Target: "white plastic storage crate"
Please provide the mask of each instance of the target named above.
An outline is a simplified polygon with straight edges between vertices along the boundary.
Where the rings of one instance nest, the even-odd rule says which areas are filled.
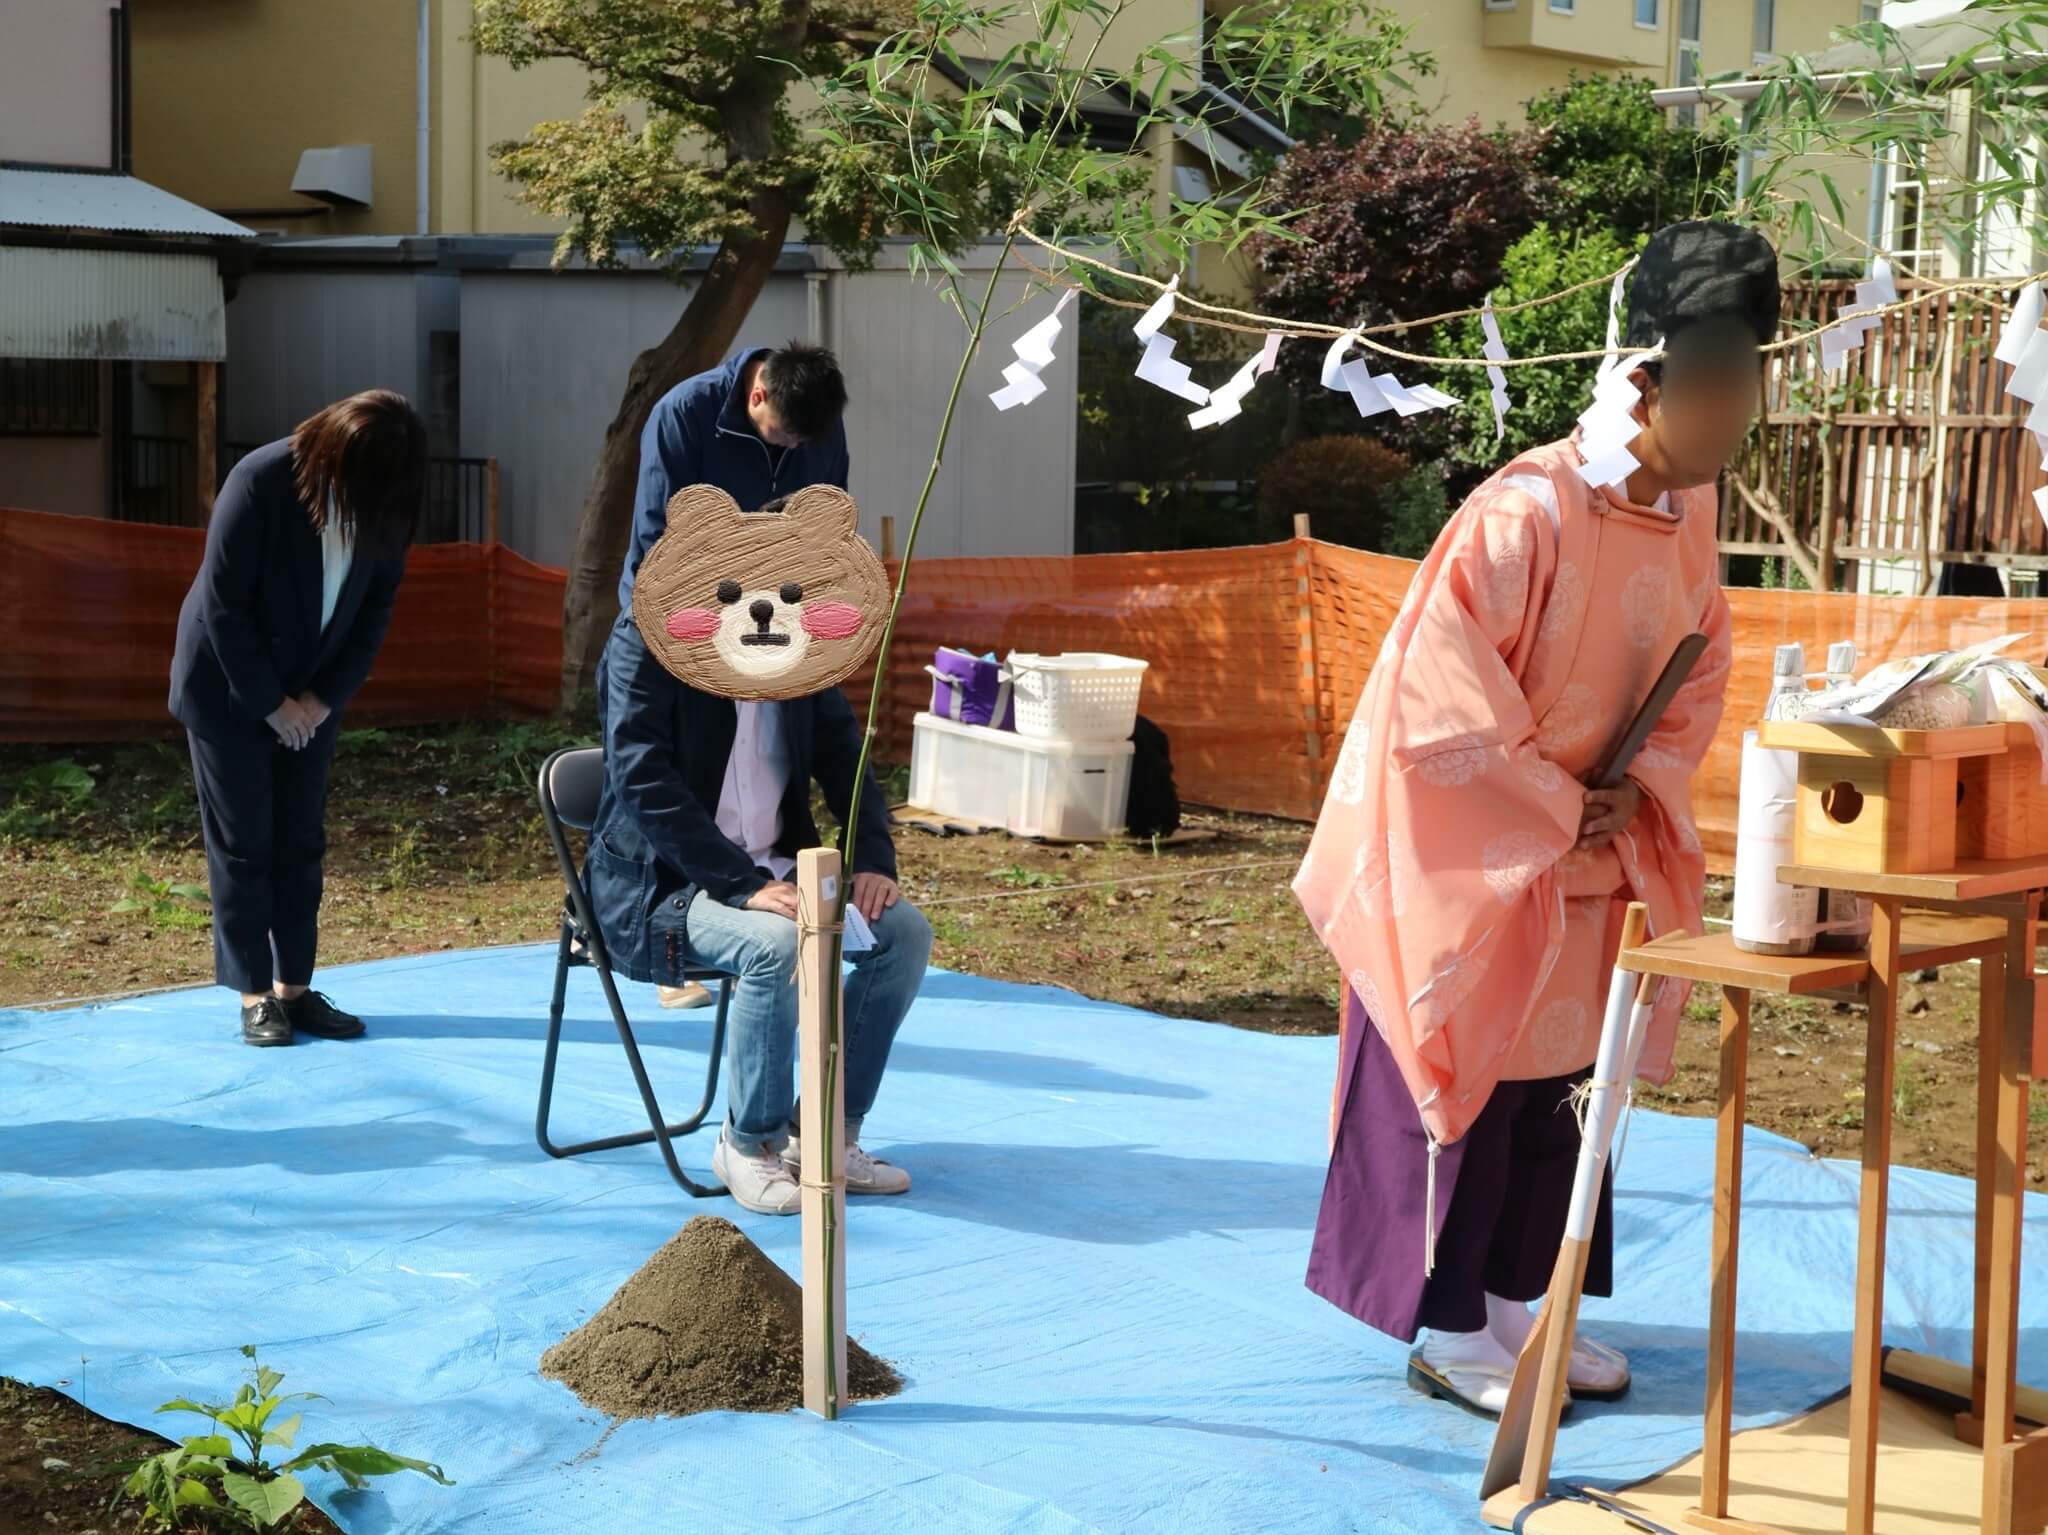
[[[1147,662],[1105,653],[1066,653],[1054,656],[1014,652],[1006,661],[1012,673],[1017,733],[1042,740],[1097,743],[1128,742],[1134,728]]]
[[[915,718],[909,803],[915,808],[1003,829],[1020,836],[1083,841],[1098,840],[1124,831],[1134,748],[1130,742],[1070,743],[1034,739],[985,727],[963,725],[922,712]]]

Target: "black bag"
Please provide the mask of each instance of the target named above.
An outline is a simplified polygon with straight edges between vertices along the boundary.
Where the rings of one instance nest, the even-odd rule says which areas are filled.
[[[1181,805],[1173,777],[1169,739],[1163,730],[1147,718],[1138,716],[1131,739],[1134,745],[1127,815],[1128,835],[1135,839],[1170,836],[1181,823]]]

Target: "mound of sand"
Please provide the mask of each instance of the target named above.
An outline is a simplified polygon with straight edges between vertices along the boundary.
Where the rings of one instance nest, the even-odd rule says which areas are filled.
[[[783,1411],[802,1406],[802,1296],[801,1287],[732,1223],[717,1216],[696,1216],[627,1280],[593,1318],[541,1356],[541,1373],[570,1387],[585,1404],[616,1418],[638,1418],[716,1410]],[[855,1400],[885,1397],[900,1390],[902,1381],[891,1367],[849,1339],[847,1349],[847,1395]]]

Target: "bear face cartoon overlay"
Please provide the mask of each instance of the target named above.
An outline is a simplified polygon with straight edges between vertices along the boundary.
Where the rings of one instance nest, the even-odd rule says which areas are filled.
[[[646,645],[667,671],[701,692],[737,700],[785,700],[805,697],[837,684],[863,666],[879,644],[889,608],[890,586],[885,567],[857,533],[858,509],[852,497],[836,487],[814,486],[792,495],[780,512],[747,513],[716,486],[696,485],[679,490],[668,502],[666,530],[646,555],[634,582],[633,614]]]

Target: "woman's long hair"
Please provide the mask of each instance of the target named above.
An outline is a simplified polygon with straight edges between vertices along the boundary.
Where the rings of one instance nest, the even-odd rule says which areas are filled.
[[[427,432],[417,413],[401,394],[376,388],[336,401],[299,424],[290,436],[296,490],[316,530],[324,530],[331,512],[344,536],[357,547],[387,554],[404,550],[414,538],[425,492]]]

